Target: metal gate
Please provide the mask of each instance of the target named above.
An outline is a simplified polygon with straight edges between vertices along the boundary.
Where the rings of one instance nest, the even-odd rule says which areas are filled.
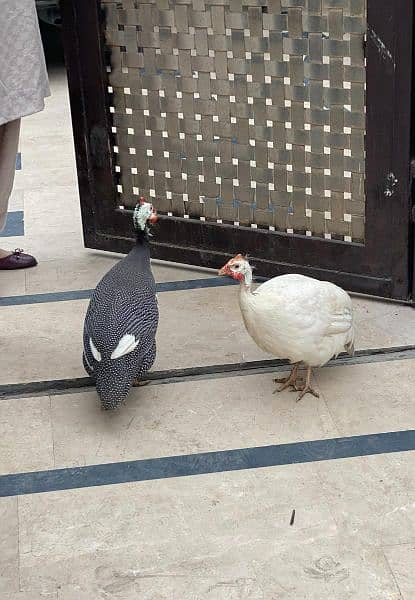
[[[412,51],[412,2],[408,0],[98,0],[62,0],[64,33],[85,242],[88,247],[116,251],[128,251],[133,237],[130,212],[140,194],[149,197],[162,216],[152,244],[152,256],[172,261],[218,267],[234,252],[247,252],[253,257],[259,274],[269,276],[294,271],[333,281],[350,290],[401,299],[411,298],[413,252],[410,191]]]

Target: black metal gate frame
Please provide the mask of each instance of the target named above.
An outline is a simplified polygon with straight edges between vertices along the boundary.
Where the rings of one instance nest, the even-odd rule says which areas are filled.
[[[411,131],[413,1],[409,0],[368,0],[367,81],[366,243],[362,244],[307,238],[301,236],[174,217],[161,217],[158,231],[152,243],[152,256],[156,258],[217,268],[231,255],[239,251],[246,252],[254,256],[258,274],[269,277],[293,271],[332,281],[352,291],[405,300],[412,298],[414,260],[411,188],[411,150],[415,149],[415,138]],[[134,237],[129,211],[118,210],[111,146],[111,131],[108,110],[107,78],[104,59],[103,20],[98,0],[62,0],[65,51],[68,76],[85,245],[91,248],[122,252],[129,251]]]

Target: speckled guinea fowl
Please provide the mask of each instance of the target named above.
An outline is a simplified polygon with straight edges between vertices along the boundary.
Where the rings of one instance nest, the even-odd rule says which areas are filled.
[[[113,409],[119,407],[128,394],[133,383],[143,377],[152,366],[156,356],[156,343],[155,339],[159,318],[155,283],[150,264],[150,250],[148,240],[147,222],[154,223],[158,218],[152,205],[141,199],[134,212],[134,221],[137,234],[137,243],[128,255],[113,267],[98,284],[91,299],[85,319],[83,341],[83,361],[86,371],[94,379],[103,409]]]

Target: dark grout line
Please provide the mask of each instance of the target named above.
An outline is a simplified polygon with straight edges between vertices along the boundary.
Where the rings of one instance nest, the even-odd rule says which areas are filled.
[[[177,369],[156,371],[148,373],[143,381],[147,381],[153,385],[157,385],[207,379],[213,379],[225,377],[232,377],[282,371],[289,367],[288,361],[277,359],[255,361],[202,366]],[[58,395],[76,393],[94,386],[93,380],[88,377],[70,379],[54,380],[0,385],[0,400],[5,399],[46,395]],[[328,363],[327,368],[341,365],[351,365],[411,359],[415,359],[415,345],[358,350],[352,358],[347,354],[343,353]]]
[[[21,295],[17,296],[0,297],[0,306],[12,306],[47,303],[89,299],[92,295],[94,289],[87,289],[85,290],[78,290]],[[229,278],[217,277],[211,277],[200,279],[175,281],[167,282],[161,282],[156,284],[156,293],[176,291],[180,291],[237,285],[238,283]]]
[[[23,305],[38,304],[54,302],[69,301],[87,299],[91,297],[93,290],[73,290],[75,291],[53,292],[39,294],[14,296],[4,297],[0,298],[0,306],[14,306]]]
[[[375,455],[411,451],[415,450],[415,430],[410,430],[310,441],[192,454],[85,466],[6,475],[0,476],[0,497],[6,497],[48,492],[164,479],[253,469]]]

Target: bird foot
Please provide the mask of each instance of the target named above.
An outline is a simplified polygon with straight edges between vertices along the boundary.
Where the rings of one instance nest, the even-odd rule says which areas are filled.
[[[309,385],[304,385],[303,387],[297,388],[297,391],[301,391],[296,400],[297,402],[301,400],[308,392],[317,398],[319,398],[320,397],[318,392],[317,392]]]
[[[282,385],[276,388],[273,393],[278,393],[288,388],[292,388],[292,391],[300,391],[297,385],[297,374],[298,368],[296,365],[292,370],[289,376],[285,378],[278,378],[274,379],[274,383],[281,383]]]
[[[290,381],[283,379],[274,379],[275,384],[276,383],[280,383],[284,384],[280,386],[275,389],[273,393],[278,393],[283,391],[288,388],[290,388],[290,391],[293,392],[300,391],[301,388],[298,388],[297,385],[295,381]]]
[[[132,387],[143,387],[149,384],[150,382],[150,380],[140,381],[142,380],[136,379],[133,382]]]

